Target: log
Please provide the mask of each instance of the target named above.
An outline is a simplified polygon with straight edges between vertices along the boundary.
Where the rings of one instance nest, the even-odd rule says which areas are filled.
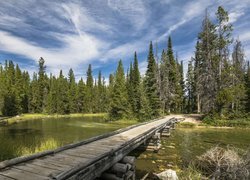
[[[134,165],[135,163],[136,158],[133,156],[126,156],[120,161],[123,163],[127,163],[131,165]]]
[[[160,133],[156,133],[156,134],[152,136],[152,139],[160,139]]]
[[[125,174],[125,178],[123,179],[128,180],[135,180],[135,172],[133,171],[129,171]]]
[[[128,167],[129,165],[129,170],[130,170],[134,171],[135,169],[135,164],[131,164],[133,165],[127,163]]]
[[[115,174],[107,173],[106,172],[102,174],[100,178],[104,180],[122,180],[125,178],[123,177],[124,178],[117,177]]]
[[[143,176],[144,177],[140,179],[143,180],[144,180],[148,177],[149,173],[148,173]]]
[[[169,133],[162,133],[162,137],[168,137],[172,134]]]
[[[171,129],[174,130],[175,128],[175,123],[172,123],[171,125]]]
[[[125,173],[129,170],[129,166],[127,164],[118,163],[114,164],[110,169],[110,172],[117,173],[119,172],[124,174]]]

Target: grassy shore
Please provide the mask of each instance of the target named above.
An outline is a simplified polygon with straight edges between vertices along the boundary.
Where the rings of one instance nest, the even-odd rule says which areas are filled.
[[[227,119],[213,118],[202,118],[202,116],[201,115],[198,119],[197,116],[191,115],[184,115],[185,119],[183,123],[182,121],[178,126],[184,128],[196,128],[194,127],[204,128],[208,127],[213,128],[235,128],[233,127],[242,128],[250,128],[250,117],[238,118]]]
[[[103,117],[103,118],[107,117],[107,113],[92,113],[87,114],[78,113],[74,114],[68,114],[64,115],[54,114],[51,115],[47,114],[24,114],[13,117],[8,118],[4,118],[2,121],[2,123],[12,124],[15,123],[22,121],[31,120],[39,119],[60,118],[72,118],[89,117]]]

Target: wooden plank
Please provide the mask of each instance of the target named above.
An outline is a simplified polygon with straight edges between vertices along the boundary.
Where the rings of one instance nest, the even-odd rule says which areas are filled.
[[[89,161],[89,159],[79,158],[71,156],[63,155],[61,154],[57,154],[57,155],[51,158],[50,157],[50,162],[54,162],[56,163],[68,165],[72,166],[76,165],[80,163],[83,163],[85,161]]]
[[[53,169],[51,169],[43,167],[33,164],[28,164],[28,163],[24,165],[21,165],[21,164],[14,167],[14,168],[25,171],[39,175],[44,176],[51,176],[49,175],[54,174],[62,172],[62,171],[57,170]]]
[[[0,174],[0,180],[15,180],[15,179],[5,176]]]
[[[32,173],[26,171],[20,170],[14,168],[10,168],[4,171],[1,171],[0,174],[14,179],[25,180],[49,180],[49,178],[44,176],[42,176]]]
[[[69,168],[71,166],[58,166],[58,164],[56,165],[57,164],[52,164],[47,161],[33,160],[31,164],[39,165],[40,166],[44,167],[48,167],[48,168],[57,170],[62,171]]]
[[[69,164],[65,164],[58,162],[48,159],[45,161],[45,160],[42,162],[46,163],[57,166],[58,167],[62,167],[66,169],[69,169],[71,166]]]
[[[72,151],[68,152],[70,151],[64,151],[66,152],[61,152],[60,154],[73,156],[83,158],[90,159],[92,159],[97,156],[95,155],[87,154],[81,153],[83,152]]]

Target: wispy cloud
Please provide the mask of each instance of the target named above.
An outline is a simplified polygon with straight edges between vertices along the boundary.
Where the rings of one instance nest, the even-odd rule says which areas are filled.
[[[179,1],[169,0],[125,0],[86,1],[74,0],[63,1],[57,0],[52,1],[26,0],[9,0],[0,2],[0,52],[5,53],[13,58],[22,56],[29,61],[37,62],[40,56],[44,57],[49,70],[56,73],[60,69],[64,69],[65,71],[71,67],[77,70],[76,74],[83,74],[85,68],[88,63],[95,63],[93,67],[97,69],[101,69],[101,65],[114,70],[116,65],[115,61],[119,59],[128,60],[124,64],[132,60],[134,51],[136,51],[140,57],[140,69],[145,73],[146,61],[141,61],[147,58],[148,45],[150,41],[158,42],[159,52],[166,47],[166,40],[168,35],[173,35],[174,43],[174,48],[178,53],[181,60],[188,61],[191,57],[194,50],[194,39],[197,35],[206,7],[212,15],[216,10],[218,5],[225,5],[225,8],[229,11],[230,21],[235,27],[235,36],[240,35],[246,50],[250,47],[248,31],[250,27],[248,21],[250,17],[250,13],[248,9],[250,2],[249,0],[236,1],[226,0],[212,1],[204,0]]]
[[[49,49],[41,47],[35,43],[27,41],[27,40],[14,36],[8,32],[0,31],[0,48],[1,50],[25,56],[33,60],[37,61],[41,56],[45,58],[47,65],[53,67],[68,66],[72,66],[72,67],[76,66],[80,63],[87,62],[89,60],[98,56],[101,50],[103,44],[92,36],[85,34],[80,36],[76,35],[68,35],[55,34],[54,37],[61,41],[64,45],[64,47],[58,48],[49,48]]]

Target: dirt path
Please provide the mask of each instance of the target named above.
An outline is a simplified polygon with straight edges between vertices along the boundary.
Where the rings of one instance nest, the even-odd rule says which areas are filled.
[[[203,115],[199,114],[183,114],[181,115],[176,115],[177,118],[184,118],[186,119],[182,122],[186,122],[193,123],[197,125],[201,123],[201,116]]]

